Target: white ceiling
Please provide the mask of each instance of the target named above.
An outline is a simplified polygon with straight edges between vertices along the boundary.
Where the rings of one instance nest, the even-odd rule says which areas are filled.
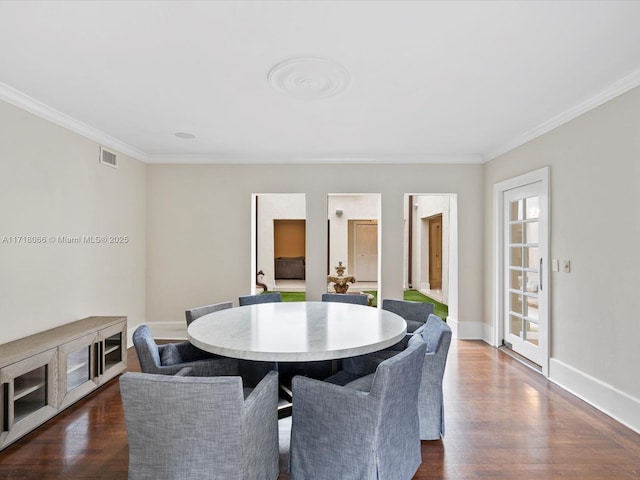
[[[147,162],[336,162],[484,162],[640,84],[640,1],[516,1],[510,2],[362,1],[56,2],[0,1],[0,97]],[[269,85],[267,78],[273,66],[295,56],[329,58],[349,71],[349,85],[335,96],[313,100],[290,97]],[[174,132],[190,132],[197,138],[189,140],[175,137]]]

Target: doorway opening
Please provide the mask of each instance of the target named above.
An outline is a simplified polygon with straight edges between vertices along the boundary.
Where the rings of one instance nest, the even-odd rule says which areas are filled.
[[[377,292],[379,279],[380,265],[380,240],[379,227],[381,198],[379,194],[328,194],[328,252],[327,275],[334,275],[336,266],[341,262],[346,268],[346,274],[355,277],[355,282],[349,285],[348,293],[371,292]],[[326,289],[329,293],[333,292],[333,285],[329,282]]]
[[[252,276],[254,280],[251,291],[256,294],[263,291],[304,292],[306,285],[306,194],[253,194],[252,199],[253,230],[252,241]]]
[[[300,288],[304,288],[304,282],[306,278],[305,258],[306,232],[306,221],[302,219],[274,219],[274,269],[275,289],[279,291],[291,291],[294,287],[296,292]]]
[[[452,262],[457,262],[457,258],[452,256],[452,245],[457,245],[456,229],[457,221],[455,203],[455,195],[441,194],[406,194],[405,199],[405,289],[414,290],[442,304],[442,310],[448,314],[448,306],[450,301],[451,273],[455,271],[452,267]]]

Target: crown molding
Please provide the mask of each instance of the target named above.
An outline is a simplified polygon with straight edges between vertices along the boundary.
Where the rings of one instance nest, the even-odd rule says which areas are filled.
[[[316,155],[234,154],[214,154],[210,155],[192,154],[148,154],[43,103],[0,81],[0,99],[60,126],[95,141],[100,144],[149,164],[481,164],[492,160],[564,124],[620,95],[640,85],[640,67],[588,99],[531,129],[521,134],[499,147],[481,154],[423,154],[393,155]]]
[[[640,85],[640,68],[634,71],[630,74],[613,83],[603,90],[595,95],[528,131],[520,135],[496,149],[486,152],[483,156],[485,162],[492,160],[564,124],[622,94]]]
[[[436,155],[438,154],[382,155],[291,155],[257,154],[248,153],[243,155],[233,154],[226,155],[222,154],[209,155],[189,154],[185,155],[175,154],[153,154],[148,156],[147,163],[152,164],[396,164],[482,164],[484,160],[481,155],[469,154],[452,155],[448,154]]]
[[[4,83],[0,82],[0,99],[51,122],[85,137],[95,141],[100,144],[137,159],[141,161],[146,162],[148,158],[147,154],[109,135],[86,124],[37,100],[14,88]]]

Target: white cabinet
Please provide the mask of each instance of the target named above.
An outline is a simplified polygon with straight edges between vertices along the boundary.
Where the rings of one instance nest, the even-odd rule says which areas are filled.
[[[65,408],[116,376],[126,370],[126,317],[90,317],[85,319],[5,344],[0,345],[0,450],[35,428]]]

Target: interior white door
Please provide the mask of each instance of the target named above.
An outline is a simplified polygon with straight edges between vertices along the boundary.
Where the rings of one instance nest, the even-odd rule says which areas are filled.
[[[543,270],[546,263],[548,249],[547,240],[548,217],[545,187],[541,181],[504,191],[503,219],[504,245],[504,275],[503,279],[504,291],[504,343],[516,352],[542,367],[547,358],[548,312],[548,295],[543,280],[545,276]]]
[[[378,224],[359,223],[355,225],[355,274],[356,280],[361,282],[366,281],[372,282],[377,280],[378,248]]]

